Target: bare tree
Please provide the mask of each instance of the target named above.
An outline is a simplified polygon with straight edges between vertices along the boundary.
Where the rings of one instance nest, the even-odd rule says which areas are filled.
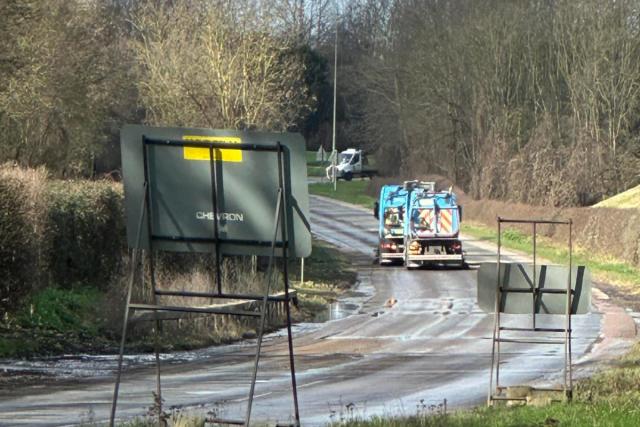
[[[293,50],[291,41],[274,35],[270,28],[272,22],[266,19],[259,8],[251,2],[246,2],[241,13],[236,13],[237,2],[233,5],[202,5],[148,6],[138,13],[134,23],[140,37],[132,45],[140,65],[140,78],[138,84],[141,100],[148,112],[148,121],[155,124],[224,127],[240,129],[260,128],[286,131],[311,104],[304,82],[302,62]]]

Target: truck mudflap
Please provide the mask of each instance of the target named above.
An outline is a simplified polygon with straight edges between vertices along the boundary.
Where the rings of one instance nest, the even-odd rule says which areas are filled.
[[[383,259],[395,259],[393,260],[400,259],[404,259],[404,254],[403,252],[393,253],[387,253],[384,252],[380,253],[380,258]]]

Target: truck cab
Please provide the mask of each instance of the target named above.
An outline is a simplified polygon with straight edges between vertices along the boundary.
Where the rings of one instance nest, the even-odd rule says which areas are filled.
[[[415,184],[408,196],[405,210],[406,216],[404,223],[404,240],[405,244],[404,259],[406,268],[414,268],[422,265],[437,264],[451,264],[464,266],[465,262],[461,242],[459,238],[461,216],[461,208],[458,204],[456,195],[451,190],[445,191],[435,191],[435,183],[429,182]]]
[[[404,186],[398,185],[385,185],[381,187],[379,199],[374,208],[374,216],[379,220],[379,234],[378,257],[380,265],[398,263],[404,262],[404,232],[405,210],[408,193],[408,191]]]

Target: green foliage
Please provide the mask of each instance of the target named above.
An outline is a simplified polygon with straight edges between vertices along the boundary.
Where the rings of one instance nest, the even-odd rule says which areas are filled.
[[[47,252],[48,264],[52,282],[62,286],[72,286],[77,283],[85,283],[89,281],[105,289],[114,277],[121,263],[121,256],[126,247],[123,202],[122,194],[111,182],[56,182],[52,184],[48,195],[50,201],[46,231],[48,244]]]
[[[329,80],[330,73],[327,58],[320,54],[319,50],[313,49],[307,45],[301,45],[293,52],[301,57],[304,64],[304,79],[309,94],[315,101],[314,108],[310,110],[306,116],[300,119],[297,127],[304,135],[309,147],[317,147],[321,142],[318,137],[321,126],[329,122],[331,118],[332,106],[332,86]]]
[[[34,293],[24,300],[19,308],[0,322],[0,357],[26,357],[38,354],[51,354],[68,350],[81,349],[85,351],[95,348],[101,348],[103,343],[99,336],[106,322],[101,316],[104,294],[92,287],[87,287],[71,290],[50,287]]]
[[[86,287],[72,291],[56,288],[47,288],[31,297],[17,316],[16,320],[23,328],[34,328],[52,330],[60,332],[74,331],[94,335],[98,332],[99,324],[96,320],[97,308],[101,305],[103,296],[96,288]]]

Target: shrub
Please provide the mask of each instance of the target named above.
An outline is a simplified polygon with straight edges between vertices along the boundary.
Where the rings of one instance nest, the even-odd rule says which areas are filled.
[[[46,179],[46,172],[42,169],[23,169],[11,164],[0,165],[0,308],[14,307],[19,299],[37,286],[39,282],[41,235],[44,221],[43,214],[45,210],[42,195],[44,191]]]
[[[51,184],[48,193],[49,209],[47,217],[46,235],[47,245],[47,262],[50,282],[63,287],[71,287],[78,284],[90,284],[104,290],[119,271],[123,252],[126,248],[122,190],[114,184],[106,181],[60,181]]]

